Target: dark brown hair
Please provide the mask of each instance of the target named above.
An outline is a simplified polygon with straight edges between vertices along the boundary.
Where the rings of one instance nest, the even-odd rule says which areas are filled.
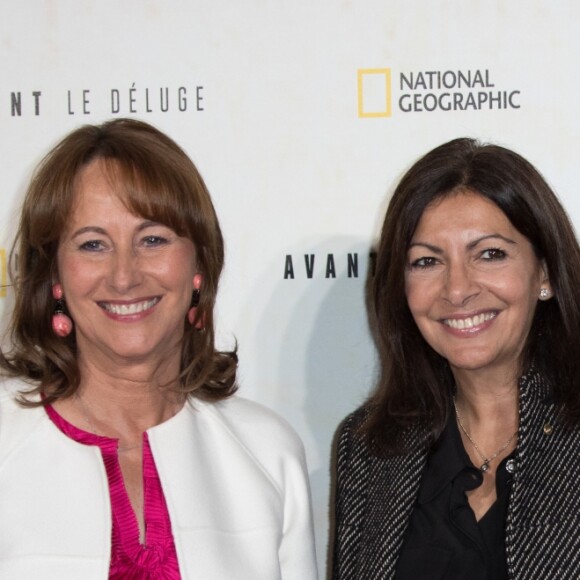
[[[420,426],[429,433],[428,441],[433,442],[440,434],[448,418],[453,388],[453,378],[447,361],[433,350],[422,337],[408,308],[405,291],[405,272],[408,248],[422,214],[431,202],[461,188],[480,194],[498,206],[518,231],[530,241],[538,258],[545,261],[554,297],[547,301],[540,301],[523,351],[522,372],[532,365],[549,383],[565,417],[572,422],[580,422],[580,390],[577,384],[580,373],[580,249],[570,220],[554,193],[536,169],[517,153],[499,146],[483,144],[462,137],[439,146],[417,161],[406,173],[395,190],[387,210],[379,243],[376,272],[371,293],[371,316],[374,320],[381,367],[379,382],[368,403],[369,418],[362,430],[378,451],[392,453],[400,451],[401,432],[409,426]]]
[[[34,173],[24,201],[18,233],[12,252],[17,274],[12,276],[16,300],[10,327],[11,349],[0,362],[7,373],[34,382],[34,392],[42,392],[45,404],[75,394],[80,382],[74,330],[66,339],[55,337],[51,327],[51,319],[54,308],[51,287],[57,276],[57,249],[71,210],[77,177],[81,169],[94,160],[102,160],[120,198],[132,213],[171,227],[179,235],[191,239],[196,249],[197,267],[203,275],[203,284],[196,316],[205,322],[204,331],[200,332],[185,320],[181,357],[180,389],[184,393],[210,400],[225,398],[236,391],[235,379],[237,360],[236,353],[215,351],[213,309],[224,258],[223,238],[211,199],[202,178],[191,160],[173,140],[147,123],[129,119],[117,119],[97,126],[86,125],[70,133],[48,153]]]

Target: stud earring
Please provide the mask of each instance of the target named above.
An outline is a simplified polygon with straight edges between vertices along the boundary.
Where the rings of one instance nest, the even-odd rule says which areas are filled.
[[[60,337],[66,337],[72,332],[73,324],[69,316],[65,314],[62,286],[58,283],[53,285],[52,290],[52,295],[56,302],[52,319],[52,327],[55,334]]]
[[[543,287],[540,289],[539,296],[540,300],[546,300],[550,297],[550,293],[548,289]]]

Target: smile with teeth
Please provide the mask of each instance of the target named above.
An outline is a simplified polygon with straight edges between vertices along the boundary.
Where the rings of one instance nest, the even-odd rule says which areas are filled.
[[[159,296],[151,299],[129,304],[116,304],[105,302],[99,302],[99,306],[108,312],[116,315],[123,316],[133,315],[141,313],[151,308],[160,301]]]
[[[487,312],[471,317],[458,319],[454,318],[444,319],[443,322],[446,325],[452,328],[460,330],[469,329],[476,327],[496,317],[498,312]]]

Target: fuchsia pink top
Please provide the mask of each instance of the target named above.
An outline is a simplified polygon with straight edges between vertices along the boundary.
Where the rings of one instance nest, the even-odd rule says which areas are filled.
[[[181,579],[169,515],[159,477],[146,433],[143,434],[143,464],[144,510],[146,533],[144,545],[140,543],[138,524],[125,487],[118,457],[118,440],[93,434],[79,429],[60,416],[52,406],[48,405],[46,410],[50,418],[61,431],[70,438],[82,444],[99,446],[102,455],[108,480],[112,513],[112,542],[109,578],[116,580],[177,580]]]

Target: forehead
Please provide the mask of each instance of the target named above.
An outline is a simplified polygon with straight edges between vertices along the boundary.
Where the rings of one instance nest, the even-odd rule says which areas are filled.
[[[98,159],[91,162],[80,170],[75,179],[70,210],[65,227],[66,233],[80,226],[79,222],[97,224],[119,222],[127,223],[140,222],[147,218],[129,207],[127,197],[124,191],[124,185],[118,177],[118,172],[111,168],[110,164]]]
[[[77,213],[81,209],[86,210],[88,208],[101,206],[105,203],[115,206],[118,211],[123,212],[154,221],[163,222],[162,215],[157,216],[154,207],[154,196],[135,172],[122,166],[120,162],[114,159],[96,158],[80,169],[75,178],[72,196],[71,214]]]
[[[75,177],[73,191],[73,205],[78,204],[81,199],[90,197],[93,192],[101,193],[106,192],[121,199],[124,197],[122,193],[122,180],[119,169],[114,161],[107,161],[97,158],[81,168]]]
[[[484,232],[488,234],[497,231],[509,232],[513,233],[517,231],[503,211],[493,202],[479,193],[468,190],[461,190],[456,192],[452,192],[431,202],[423,212],[413,235],[413,239],[425,234],[443,236],[452,232]]]
[[[195,185],[181,179],[182,175],[160,171],[153,167],[146,169],[123,160],[96,158],[80,169],[74,180],[71,204],[71,211],[86,197],[101,192],[112,196],[132,215],[165,225],[182,236],[194,239],[196,227],[202,216],[202,210],[198,201]]]

